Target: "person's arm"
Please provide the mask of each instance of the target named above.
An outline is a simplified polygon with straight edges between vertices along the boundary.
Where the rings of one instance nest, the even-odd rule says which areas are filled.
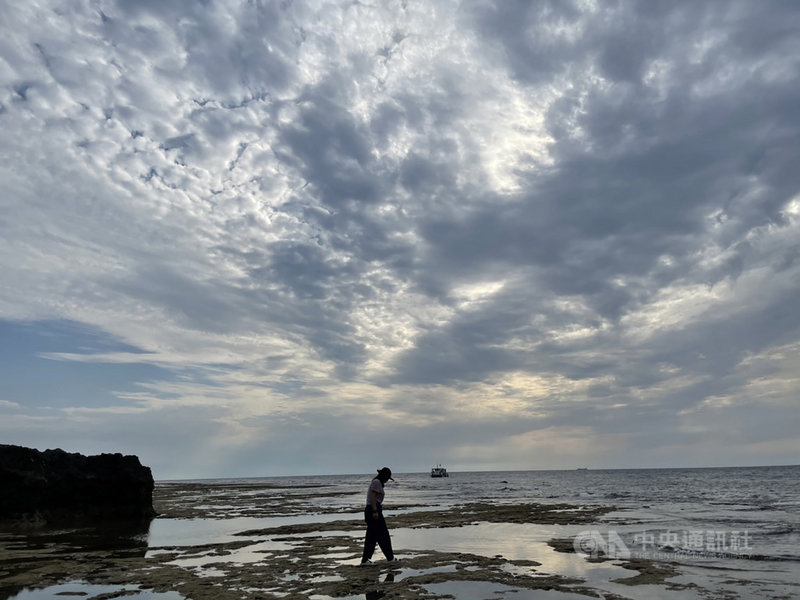
[[[370,502],[372,510],[372,514],[375,519],[379,518],[379,514],[377,504],[377,494],[374,490],[370,490]]]

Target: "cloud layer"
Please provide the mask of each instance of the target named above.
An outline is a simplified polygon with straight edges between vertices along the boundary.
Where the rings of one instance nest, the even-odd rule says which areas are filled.
[[[800,144],[800,9],[786,2],[601,3],[421,2],[374,3],[304,2],[94,2],[28,2],[6,8],[0,39],[0,261],[6,392],[0,391],[0,437],[14,443],[81,450],[136,452],[162,477],[368,471],[385,463],[412,471],[442,461],[456,469],[610,467],[795,462],[800,439],[792,422],[796,409],[800,348]]]

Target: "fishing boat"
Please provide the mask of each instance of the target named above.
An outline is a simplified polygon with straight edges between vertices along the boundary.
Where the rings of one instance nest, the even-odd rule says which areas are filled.
[[[446,468],[440,464],[437,466],[432,468],[430,476],[436,478],[449,477]]]

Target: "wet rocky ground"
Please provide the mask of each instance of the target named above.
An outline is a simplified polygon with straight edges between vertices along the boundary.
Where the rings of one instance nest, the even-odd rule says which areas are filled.
[[[304,519],[311,498],[319,503],[321,491],[307,486],[272,488],[267,485],[240,484],[210,489],[202,484],[158,485],[154,502],[163,522],[54,528],[18,525],[0,530],[0,600],[77,596],[99,600],[121,597],[159,598],[165,600],[300,598],[319,600],[331,598],[408,599],[501,597],[505,592],[518,599],[639,598],[636,587],[651,589],[656,586],[687,592],[686,598],[709,597],[694,583],[669,583],[679,573],[669,565],[640,561],[616,562],[616,569],[628,574],[617,581],[632,590],[629,594],[598,590],[582,578],[544,570],[539,562],[478,553],[444,551],[431,544],[430,549],[398,550],[402,561],[398,564],[377,560],[373,566],[359,567],[363,541],[363,524],[360,511],[345,512],[335,503],[316,511],[318,523]],[[469,527],[478,524],[592,525],[614,508],[594,505],[548,504],[497,505],[489,503],[469,503],[435,510],[409,505],[395,508],[388,518],[391,530]],[[574,553],[571,539],[551,540],[552,551]],[[161,523],[175,525],[174,534],[155,536],[153,532]],[[265,527],[246,527],[261,520],[270,521]]]

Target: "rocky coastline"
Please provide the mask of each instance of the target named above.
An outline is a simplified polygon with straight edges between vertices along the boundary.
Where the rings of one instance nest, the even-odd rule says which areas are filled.
[[[136,456],[117,454],[104,454],[89,456],[57,449],[43,451],[14,445],[0,445],[0,489],[4,490],[0,498],[0,521],[27,524],[52,524],[66,521],[89,520],[149,520],[156,515],[153,505],[154,480],[150,468],[142,465]]]

